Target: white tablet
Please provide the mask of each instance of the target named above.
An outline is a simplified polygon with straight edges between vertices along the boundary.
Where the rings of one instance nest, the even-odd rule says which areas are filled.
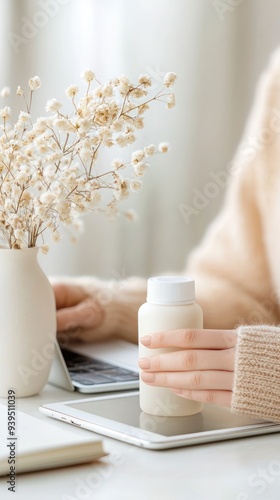
[[[229,409],[212,405],[205,405],[202,412],[193,416],[181,417],[161,417],[149,415],[141,411],[139,404],[139,390],[115,395],[98,396],[77,400],[51,404],[45,404],[40,407],[41,411],[49,416],[82,428],[135,445],[151,449],[165,449],[185,446],[214,441],[218,441],[270,433],[280,432],[280,425],[239,416],[232,414]]]

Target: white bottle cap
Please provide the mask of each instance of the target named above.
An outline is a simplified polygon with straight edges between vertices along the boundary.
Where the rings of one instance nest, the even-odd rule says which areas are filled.
[[[159,305],[180,305],[193,303],[195,300],[195,283],[193,279],[181,276],[161,276],[157,277],[152,277],[148,279],[147,298],[147,302]]]

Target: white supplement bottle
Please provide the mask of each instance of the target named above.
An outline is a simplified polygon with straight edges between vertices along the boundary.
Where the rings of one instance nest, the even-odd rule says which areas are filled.
[[[144,358],[151,357],[162,353],[175,351],[181,349],[173,348],[150,349],[142,345],[140,341],[143,336],[147,335],[151,335],[156,332],[162,332],[171,330],[193,328],[203,329],[203,315],[201,307],[195,303],[195,284],[194,280],[187,277],[173,276],[150,277],[148,281],[147,298],[147,302],[140,307],[138,317],[139,345],[139,357]],[[175,394],[168,388],[153,386],[143,383],[140,377],[140,406],[142,411],[148,414],[169,417],[192,415],[201,411],[203,407],[202,403],[186,399]]]

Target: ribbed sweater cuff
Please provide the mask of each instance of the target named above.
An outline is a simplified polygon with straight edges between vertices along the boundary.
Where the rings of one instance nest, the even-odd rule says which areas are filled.
[[[253,326],[242,326],[237,329],[238,335],[232,403],[231,408],[234,413],[246,415],[253,417],[280,423],[280,327],[276,327],[264,325],[255,325]]]

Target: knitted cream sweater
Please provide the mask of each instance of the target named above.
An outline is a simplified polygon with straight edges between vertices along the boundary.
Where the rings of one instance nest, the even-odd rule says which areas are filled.
[[[229,185],[222,211],[207,232],[201,245],[190,256],[188,262],[188,271],[195,277],[198,301],[204,309],[205,328],[233,328],[240,325],[237,329],[238,339],[232,405],[232,411],[280,422],[280,327],[267,325],[280,325],[280,308],[279,304],[280,292],[280,49],[273,55],[267,71],[263,75],[258,86],[254,106],[241,145],[233,162],[227,170]]]
[[[254,108],[248,123],[242,143],[232,164],[219,174],[221,186],[227,176],[229,185],[221,213],[209,228],[200,246],[189,256],[187,268],[182,272],[195,277],[197,300],[204,310],[204,327],[219,329],[236,328],[238,338],[232,404],[232,412],[280,422],[280,327],[274,326],[280,324],[280,111],[280,49],[273,56],[268,69],[262,77],[257,90]],[[128,339],[137,341],[137,312],[146,295],[146,280],[132,279],[119,283],[117,290],[114,283],[109,284],[110,300],[104,301],[104,320],[94,333],[97,338],[106,334],[118,334]],[[99,281],[88,277],[84,284],[95,293],[100,287]],[[108,290],[108,284],[103,283],[104,289]]]

